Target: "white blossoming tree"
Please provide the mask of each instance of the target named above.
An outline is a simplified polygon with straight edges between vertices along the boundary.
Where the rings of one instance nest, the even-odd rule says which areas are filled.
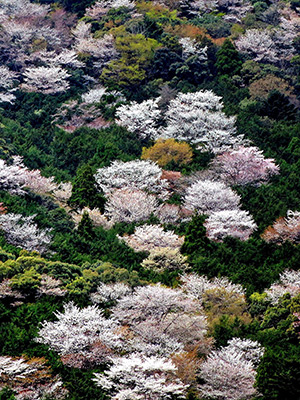
[[[156,209],[158,207],[158,203],[154,195],[150,195],[140,190],[128,189],[118,189],[109,195],[108,199],[105,205],[105,215],[110,218],[111,221],[116,222],[136,222],[140,221],[147,220],[150,216]]]
[[[204,225],[207,231],[207,235],[209,239],[217,241],[222,241],[225,237],[230,236],[237,238],[243,241],[249,239],[250,236],[257,227],[257,226],[253,219],[248,212],[243,210],[236,209],[234,210],[225,210],[212,213],[205,222]]]
[[[96,181],[102,190],[107,194],[117,189],[124,189],[126,188],[144,190],[151,192],[158,193],[162,196],[166,196],[166,189],[168,188],[168,184],[166,180],[162,178],[162,169],[155,163],[151,161],[135,160],[127,162],[117,161],[112,162],[110,166],[99,169],[98,170],[95,176]]]
[[[185,197],[184,202],[184,207],[190,210],[195,211],[201,214],[207,214],[209,215],[214,212],[226,210],[233,210],[239,207],[240,201],[240,197],[232,189],[222,182],[206,180],[199,180],[191,186],[187,188]]]
[[[213,290],[221,290],[233,296],[245,296],[245,291],[241,285],[230,282],[226,277],[218,278],[214,278],[210,280],[205,276],[201,276],[194,273],[192,274],[185,274],[181,276],[182,283],[181,288],[190,295],[202,303],[203,295],[207,292]]]
[[[159,285],[136,288],[134,292],[121,298],[117,304],[112,310],[112,315],[124,325],[128,326],[134,335],[131,341],[131,346],[136,350],[148,355],[161,355],[166,356],[184,349],[187,350],[196,346],[202,346],[205,341],[204,336],[206,332],[206,321],[205,317],[201,312],[201,308],[198,302],[187,295],[180,289],[172,289],[163,287]]]
[[[262,238],[266,241],[270,243],[274,243],[281,244],[287,241],[297,244],[300,240],[300,212],[296,211],[288,210],[287,217],[279,217],[272,226],[270,226],[266,229],[262,235]]]
[[[133,1],[127,0],[97,0],[95,4],[88,8],[87,7],[86,14],[88,16],[97,19],[102,17],[104,15],[111,9],[113,8],[117,9],[122,7],[127,8],[131,10],[135,7],[135,3]]]
[[[136,227],[134,234],[127,236],[119,237],[120,240],[124,240],[128,246],[132,247],[136,251],[151,251],[158,248],[167,248],[179,249],[182,245],[184,241],[184,237],[180,237],[172,231],[165,231],[161,226],[157,225],[143,225],[145,226]]]
[[[128,400],[132,399],[139,400],[145,399],[158,400],[176,399],[185,398],[186,387],[182,382],[174,377],[176,370],[175,366],[170,360],[153,356],[147,357],[137,354],[132,354],[128,357],[117,357],[112,359],[113,364],[110,370],[102,374],[95,374],[94,380],[96,384],[110,393],[112,400]]]
[[[64,92],[69,89],[69,84],[67,78],[71,76],[67,71],[58,66],[51,66],[47,67],[31,67],[26,69],[24,73],[24,82],[21,86],[22,89],[29,92],[38,92],[46,94],[54,94]]]
[[[120,337],[116,332],[118,328],[117,322],[113,318],[108,319],[103,316],[103,312],[96,306],[91,306],[81,309],[71,302],[64,305],[64,312],[56,312],[55,314],[57,321],[51,322],[45,321],[41,324],[36,341],[47,345],[61,356],[64,364],[71,366],[80,368],[89,367],[107,361],[110,355],[112,350],[120,346]]]
[[[0,215],[0,228],[4,233],[7,242],[17,247],[20,247],[29,251],[37,251],[40,253],[45,253],[48,249],[49,243],[50,245],[52,239],[50,235],[51,229],[39,229],[37,225],[34,221],[35,215],[25,217],[19,214],[8,213]]]
[[[24,193],[23,189],[25,184],[25,176],[26,170],[23,165],[21,157],[14,157],[12,165],[8,165],[4,160],[0,159],[0,190],[7,191],[12,194],[20,195]]]
[[[9,70],[10,69],[3,65],[1,66],[0,67],[0,102],[7,102],[12,103],[15,99],[15,97],[13,93],[14,89],[13,88],[14,84],[17,80],[18,74],[13,71]]]
[[[252,399],[256,393],[254,386],[256,373],[255,368],[259,359],[263,354],[262,348],[257,342],[253,342],[249,340],[243,341],[239,339],[235,339],[230,342],[228,346],[222,348],[211,352],[204,363],[201,366],[200,377],[206,382],[198,387],[200,392],[206,397],[218,400],[241,400]]]
[[[154,100],[150,99],[140,103],[134,102],[128,103],[130,104],[120,106],[117,110],[116,114],[117,120],[116,119],[117,124],[125,127],[131,132],[135,133],[138,137],[142,139],[151,138],[157,136],[157,124],[160,117],[160,111],[158,106],[159,98]]]
[[[101,303],[105,303],[114,302],[131,293],[132,289],[127,285],[121,282],[117,282],[117,283],[106,284],[102,283],[97,287],[97,291],[91,295],[91,299],[93,303],[97,304]]]
[[[166,119],[167,127],[158,135],[167,138],[174,138],[180,141],[185,141],[197,144],[202,150],[217,153],[236,147],[244,142],[242,135],[236,135],[235,121],[235,117],[227,117],[222,110],[223,106],[220,97],[216,95],[211,91],[197,91],[199,92],[183,94],[179,93],[175,99],[171,100],[166,115]]]
[[[250,56],[256,61],[272,62],[277,61],[277,56],[276,47],[274,42],[270,31],[265,29],[264,30],[254,29],[248,29],[245,34],[241,36],[237,39],[235,43],[238,50],[242,53],[248,54]]]
[[[23,359],[25,358],[14,358],[6,356],[0,356],[0,391],[6,387],[10,387],[15,393],[14,399],[19,400],[39,400],[47,398],[52,398],[58,400],[62,400],[67,397],[68,391],[63,387],[63,383],[58,376],[51,376],[49,367],[46,364],[46,360],[43,358]]]

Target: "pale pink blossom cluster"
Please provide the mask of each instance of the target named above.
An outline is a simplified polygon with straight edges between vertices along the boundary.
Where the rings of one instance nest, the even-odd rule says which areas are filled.
[[[8,213],[0,215],[0,228],[4,233],[7,242],[17,247],[19,247],[29,251],[37,251],[42,254],[47,252],[52,239],[51,234],[51,229],[39,229],[37,225],[34,221],[35,215],[33,215],[26,217],[20,214]]]
[[[256,147],[247,147],[241,146],[241,147],[222,153],[215,158],[212,164],[212,168],[219,172],[221,178],[229,184],[232,185],[239,185],[256,184],[256,185],[267,182],[268,178],[279,173],[279,167],[275,164],[275,160],[270,158],[264,159],[263,152]]]
[[[300,272],[292,270],[285,270],[280,276],[278,281],[271,285],[271,287],[264,292],[267,294],[267,299],[271,301],[272,304],[277,304],[280,298],[285,294],[289,293],[292,298],[300,294]]]
[[[172,231],[165,231],[161,226],[157,225],[144,225],[136,228],[134,234],[126,236],[120,237],[119,235],[119,239],[125,241],[126,244],[131,247],[136,251],[143,251],[150,252],[155,249],[160,248],[167,248],[179,249],[182,245],[184,241],[184,236],[179,236]]]
[[[289,241],[296,244],[299,243],[300,237],[300,212],[296,211],[288,210],[287,217],[280,217],[276,220],[274,224],[266,229],[262,235],[262,238],[266,241],[270,243],[274,243],[281,244],[287,241]]]
[[[251,399],[258,393],[254,387],[256,372],[256,367],[259,360],[263,354],[263,348],[258,342],[254,342],[250,340],[243,340],[234,338],[229,342],[228,346],[222,348],[211,352],[201,366],[200,373],[200,377],[206,382],[202,385],[199,385],[199,389],[203,396],[219,400],[242,400]]]

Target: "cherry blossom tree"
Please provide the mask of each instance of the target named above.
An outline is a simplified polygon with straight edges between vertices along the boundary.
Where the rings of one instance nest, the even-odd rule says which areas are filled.
[[[267,294],[267,299],[270,300],[272,304],[277,304],[280,297],[281,297],[288,292],[292,298],[300,294],[300,271],[289,270],[285,270],[281,275],[280,273],[279,281],[271,285],[271,287],[264,292]]]
[[[266,229],[262,235],[262,238],[269,243],[274,243],[281,244],[287,241],[289,241],[296,244],[299,243],[300,237],[300,212],[296,211],[288,210],[287,217],[279,217],[272,226],[270,226]]]
[[[123,7],[128,9],[131,10],[135,7],[135,3],[133,1],[127,0],[99,0],[93,5],[86,10],[86,15],[95,19],[99,19],[104,15],[111,9],[113,8],[117,9]]]
[[[144,399],[159,400],[176,399],[185,398],[186,387],[181,381],[174,376],[176,372],[176,367],[170,360],[153,356],[147,357],[137,354],[132,354],[129,356],[112,358],[112,365],[111,369],[103,374],[95,373],[94,382],[101,387],[110,393],[112,400],[126,400],[133,399],[140,400]]]
[[[204,397],[223,400],[241,400],[252,399],[256,393],[254,386],[256,373],[253,361],[256,363],[263,353],[261,346],[256,342],[249,341],[233,340],[228,346],[211,352],[204,363],[201,364],[200,377],[206,382],[198,387]]]
[[[227,351],[232,350],[236,352],[241,353],[244,359],[253,363],[254,367],[257,367],[260,361],[264,354],[264,349],[262,345],[257,341],[255,341],[248,339],[241,339],[237,337],[235,337],[230,340],[229,339],[226,349],[229,350]]]
[[[161,113],[159,109],[158,105],[160,98],[154,99],[156,100],[151,99],[144,101],[140,103],[132,102],[126,105],[122,105],[117,109],[116,116],[117,117],[116,122],[117,124],[125,127],[131,132],[135,133],[139,138],[144,139],[152,138],[157,136],[157,126]]]
[[[102,303],[107,303],[114,302],[131,293],[132,289],[127,285],[121,282],[117,282],[117,283],[106,284],[102,283],[97,287],[97,291],[95,293],[91,294],[91,298],[92,302],[97,304]]]
[[[183,58],[187,59],[189,57],[195,55],[201,60],[207,60],[207,47],[200,47],[197,43],[195,39],[192,39],[188,37],[185,37],[178,40],[182,47],[182,50]]]
[[[116,321],[112,318],[108,319],[103,316],[103,312],[96,306],[90,306],[80,309],[71,302],[64,305],[64,313],[56,312],[55,314],[57,321],[52,322],[44,321],[41,325],[36,341],[47,345],[62,357],[62,361],[67,365],[80,368],[90,366],[107,361],[112,350],[117,348],[121,345],[120,337],[117,333],[118,325]]]
[[[101,189],[107,194],[117,189],[123,189],[127,188],[143,190],[150,192],[159,193],[163,196],[167,195],[166,189],[169,187],[166,180],[162,179],[162,170],[158,165],[151,161],[134,160],[129,162],[116,161],[112,162],[110,166],[99,169],[98,170],[95,176],[97,182]]]
[[[40,277],[40,282],[38,282],[38,286],[35,291],[36,297],[47,296],[55,296],[62,297],[66,295],[67,291],[62,288],[62,283],[60,280],[52,278],[52,277],[46,274],[42,274]],[[19,300],[25,298],[29,294],[24,291],[20,292],[22,291],[16,289],[14,279],[4,279],[0,284],[0,298],[4,298],[13,301],[17,300],[13,305],[19,304]],[[33,291],[30,291],[30,295],[32,295]]]
[[[163,138],[173,138],[180,141],[184,141],[198,144],[201,149],[205,151],[210,151],[214,153],[219,153],[237,146],[245,142],[242,135],[236,135],[235,121],[235,117],[228,117],[222,111],[223,105],[220,97],[216,95],[211,91],[200,91],[193,93],[179,93],[176,98],[170,101],[167,110],[163,116],[158,106],[160,98],[145,101],[139,104],[135,102],[120,107],[117,111],[118,123],[137,135],[143,139],[148,138],[156,139]],[[164,118],[166,126],[165,128],[158,128],[158,122]]]
[[[131,323],[135,321],[145,320],[150,317],[154,317],[161,320],[169,313],[177,311],[189,312],[199,308],[195,302],[191,301],[191,299],[179,289],[173,289],[165,287],[159,284],[155,285],[152,285],[137,287],[133,293],[121,299],[113,310],[113,314],[116,318],[124,323]]]
[[[170,204],[166,203],[167,204],[163,204],[156,210],[155,214],[158,218],[162,224],[176,224],[181,218],[181,211],[180,207],[174,204]]]
[[[8,68],[6,66],[2,65],[1,67],[0,65],[0,102],[8,102],[12,103],[14,101],[15,97],[13,93],[14,89],[13,88],[18,76],[17,72],[12,71]]]
[[[37,251],[40,253],[45,253],[48,249],[48,247],[51,242],[51,237],[49,234],[51,231],[51,229],[47,229],[41,230],[34,221],[35,215],[25,217],[19,214],[8,213],[0,215],[0,228],[4,233],[7,242],[17,247],[20,247],[29,251]]]
[[[67,397],[68,391],[63,387],[63,383],[58,376],[51,377],[50,369],[46,364],[46,360],[42,358],[27,359],[23,358],[14,358],[6,356],[0,356],[0,373],[1,377],[0,386],[0,390],[8,387],[15,392],[14,398],[17,400],[41,400],[47,398],[52,398],[58,400],[62,400]]]
[[[0,19],[5,19],[8,17],[21,17],[21,18],[25,16],[30,17],[42,18],[46,16],[50,9],[49,6],[30,2],[29,0],[1,0],[0,5]]]
[[[0,299],[12,300],[14,303],[9,305],[15,305],[17,300],[17,304],[22,304],[22,301],[25,297],[25,295],[18,290],[12,288],[11,285],[11,280],[9,279],[3,279],[3,280],[0,284]]]
[[[0,159],[0,190],[5,190],[12,194],[21,195],[24,193],[25,175],[25,169],[21,158],[17,156],[13,158],[13,165],[8,165],[4,160]]]
[[[20,86],[23,90],[31,92],[38,92],[46,94],[54,94],[64,92],[69,89],[69,84],[66,79],[71,76],[68,72],[60,67],[51,66],[47,67],[33,67],[27,68],[24,72],[24,83]]]
[[[101,87],[94,88],[90,90],[82,95],[82,99],[85,103],[90,104],[96,103],[100,102],[102,98],[107,92],[106,88],[99,86]]]
[[[204,225],[207,231],[207,235],[209,239],[217,241],[221,241],[227,236],[231,236],[239,239],[243,241],[247,240],[255,229],[258,227],[247,211],[237,209],[235,210],[225,210],[212,213],[205,222]]]
[[[241,296],[245,297],[245,291],[241,285],[230,282],[226,277],[218,278],[217,277],[210,280],[205,276],[201,276],[193,273],[194,274],[185,274],[181,276],[181,288],[188,294],[196,299],[201,303],[206,292],[213,290],[221,290],[226,292],[232,296]]]
[[[109,34],[104,35],[102,38],[94,38],[91,33],[91,24],[83,21],[80,21],[77,25],[72,31],[72,33],[75,39],[75,43],[74,48],[77,53],[90,54],[93,58],[93,66],[99,73],[106,64],[112,60],[118,58],[118,53],[115,48],[113,35]]]
[[[256,147],[246,147],[242,146],[237,149],[226,152],[217,156],[212,164],[212,168],[217,170],[225,181],[230,184],[236,185],[259,184],[266,182],[270,176],[275,175],[279,173],[279,167],[275,164],[275,160],[270,158],[264,159],[263,152]]]
[[[1,51],[0,56],[0,60],[4,63],[9,63],[10,67],[14,66],[14,69],[18,70],[23,69],[33,62],[35,57],[32,53],[34,53],[34,43],[40,43],[45,48],[52,50],[61,47],[61,34],[51,26],[46,18],[41,20],[38,16],[36,19],[26,17],[28,11],[24,10],[23,18],[7,17],[1,24],[2,28],[0,34],[0,47]]]
[[[158,203],[154,195],[150,195],[140,190],[130,189],[118,189],[109,195],[108,199],[105,205],[105,215],[109,217],[111,221],[116,222],[136,222],[140,221],[147,220],[150,216],[156,209],[158,207]]]
[[[209,215],[214,212],[226,210],[233,210],[239,207],[240,202],[240,198],[231,188],[226,186],[225,183],[216,181],[207,180],[197,181],[191,186],[187,188],[186,193],[184,200],[184,207],[190,210],[194,210],[201,214],[207,214]]]
[[[254,29],[248,29],[245,34],[237,39],[235,43],[239,51],[243,53],[247,54],[256,61],[261,62],[277,62],[277,55],[275,43],[272,39],[272,35],[270,31],[265,29],[264,30]]]
[[[46,274],[42,274],[41,276],[41,280],[39,288],[37,290],[37,295],[38,297],[46,295],[47,296],[55,296],[62,297],[66,295],[67,294],[67,290],[63,289],[62,286],[62,282],[58,279],[56,279]]]
[[[166,356],[184,349],[192,348],[206,344],[204,337],[206,330],[206,320],[204,315],[201,315],[201,308],[198,302],[192,299],[181,290],[166,288],[159,285],[151,286],[137,287],[133,293],[121,298],[112,310],[112,315],[124,325],[128,326],[135,336],[131,339],[131,346],[136,350],[148,355],[162,355]]]
[[[34,52],[31,59],[33,62],[37,62],[42,63],[49,67],[67,67],[75,69],[83,67],[85,64],[78,60],[78,56],[75,50],[63,49],[59,54],[55,51],[46,51],[46,50]]]
[[[53,195],[56,200],[64,204],[66,204],[68,200],[71,196],[72,192],[72,186],[71,182],[61,182],[53,192]]]
[[[159,225],[143,225],[145,226],[136,227],[134,234],[127,236],[122,237],[118,236],[120,240],[124,240],[128,246],[132,247],[136,251],[151,251],[158,248],[166,248],[166,247],[175,249],[181,247],[184,241],[184,237],[180,237],[170,230],[166,231]]]
[[[235,121],[235,117],[227,117],[222,110],[223,106],[220,97],[216,95],[211,91],[199,91],[194,93],[179,93],[175,99],[171,100],[165,116],[167,125],[159,135],[165,138],[174,138],[181,141],[185,141],[198,144],[200,149],[215,153],[219,153],[242,144],[244,140],[242,135],[236,135]]]
[[[58,186],[54,181],[54,177],[51,177],[47,178],[41,175],[40,171],[38,170],[30,170],[25,167],[24,168],[24,187],[28,188],[29,189],[33,192],[39,194],[49,194],[53,192]]]
[[[47,178],[42,176],[39,170],[29,170],[23,163],[22,157],[17,156],[13,156],[13,163],[9,166],[4,160],[0,160],[0,190],[5,190],[13,194],[20,195],[24,194],[24,189],[28,188],[32,191],[39,194],[43,194],[50,193],[58,187],[54,182],[54,177]]]

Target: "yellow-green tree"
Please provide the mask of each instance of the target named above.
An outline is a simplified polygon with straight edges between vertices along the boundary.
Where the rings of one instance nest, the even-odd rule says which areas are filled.
[[[186,165],[192,161],[193,154],[192,149],[188,143],[182,142],[178,142],[174,139],[158,139],[156,143],[152,147],[148,148],[143,148],[141,159],[149,159],[156,162],[160,167],[164,167],[169,164],[173,163],[179,166]]]
[[[141,34],[122,34],[116,38],[116,49],[121,53],[121,58],[111,62],[102,70],[101,79],[104,84],[112,88],[122,87],[126,88],[139,85],[146,78],[146,70],[154,56],[154,52],[160,45],[155,39],[147,38]]]

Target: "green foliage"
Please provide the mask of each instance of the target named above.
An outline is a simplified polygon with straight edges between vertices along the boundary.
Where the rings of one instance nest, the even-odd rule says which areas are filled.
[[[8,310],[4,304],[0,303],[0,343],[1,355],[20,356],[33,348],[40,347],[32,341],[37,333],[39,323],[46,319],[52,321],[54,317],[53,312],[62,308],[61,302],[58,298],[48,299],[41,299],[36,303],[23,304],[17,307]]]
[[[93,4],[94,1],[92,0],[75,0],[77,1],[71,0],[58,0],[58,1],[65,9],[74,13],[77,13],[79,17],[82,17],[84,14],[85,9],[92,4]]]
[[[109,165],[111,161],[118,159],[126,161],[139,157],[143,146],[137,141],[133,134],[118,126],[114,125],[108,128],[100,130],[84,128],[77,129],[72,135],[62,130],[57,131],[51,147],[53,155],[53,163],[56,168],[68,171],[73,176],[80,165],[89,164],[93,168],[100,168]]]
[[[288,296],[284,296],[277,305],[268,307],[260,327],[260,331],[257,333],[259,341],[266,347],[266,351],[257,371],[257,384],[259,391],[263,394],[264,398],[273,399],[282,399],[287,400],[293,398],[298,398],[300,393],[299,376],[300,367],[299,360],[300,352],[298,339],[295,332],[292,327],[293,316],[293,312],[299,311],[300,305],[300,300],[299,296],[291,300]]]
[[[99,193],[100,189],[101,188],[97,188],[96,180],[95,179],[92,168],[88,165],[85,165],[78,169],[72,188],[72,194],[68,202],[69,206],[81,208],[88,207],[92,209],[95,208],[99,208],[102,213],[104,208],[105,199],[101,193]]]
[[[116,89],[123,88],[132,90],[140,85],[146,79],[146,69],[153,58],[155,49],[160,46],[156,39],[148,38],[141,34],[122,35],[117,37],[116,42],[116,48],[121,54],[121,58],[118,60],[110,62],[103,70],[101,77],[102,82],[111,89]]]
[[[192,20],[193,24],[197,26],[205,28],[210,35],[214,38],[217,38],[226,37],[230,35],[230,31],[231,25],[223,20],[221,15],[214,15],[212,13],[208,14],[204,14]]]
[[[16,289],[21,291],[24,292],[32,292],[36,290],[40,285],[41,279],[41,275],[37,273],[37,271],[33,268],[29,268],[31,269],[27,270],[22,274],[18,274],[14,276],[11,280],[11,285],[12,289]]]
[[[10,389],[7,387],[6,387],[0,391],[0,400],[15,400],[14,392]]]
[[[220,75],[226,74],[230,75],[234,75],[239,73],[241,69],[242,63],[238,52],[230,40],[227,38],[217,53],[217,57],[216,66]]]
[[[292,121],[296,119],[297,115],[297,110],[295,106],[291,104],[288,98],[283,94],[276,90],[271,92],[270,92],[262,107],[261,114],[267,116],[272,119],[279,120]]]
[[[242,284],[246,288],[249,295],[255,291],[261,291],[275,281],[283,270],[287,268],[296,269],[298,264],[300,255],[300,249],[286,242],[283,246],[270,245],[258,238],[253,238],[244,242],[231,238],[225,239],[223,243],[215,243],[211,242],[206,238],[203,223],[204,218],[200,216],[195,216],[187,227],[185,241],[182,247],[182,252],[189,256],[189,261],[196,272],[211,277],[221,275],[226,276],[234,282]]]

